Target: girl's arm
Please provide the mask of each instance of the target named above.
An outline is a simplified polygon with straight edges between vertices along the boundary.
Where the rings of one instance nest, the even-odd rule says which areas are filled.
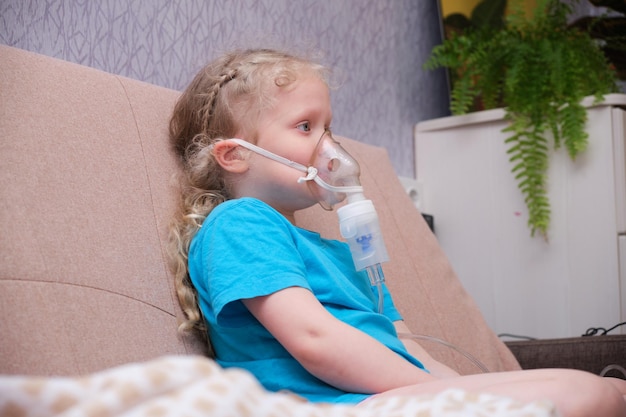
[[[300,287],[291,287],[266,296],[241,300],[250,311],[302,366],[315,376],[331,385],[348,392],[371,393],[380,393],[391,389],[434,380],[435,377],[418,368],[370,336],[342,322],[327,312],[310,291]]]
[[[417,341],[406,336],[411,334],[411,332],[403,320],[393,322],[399,336],[405,347],[409,353],[422,362],[422,363],[431,374],[439,378],[443,378],[459,376],[458,372],[457,372],[440,362],[431,357],[421,345]]]

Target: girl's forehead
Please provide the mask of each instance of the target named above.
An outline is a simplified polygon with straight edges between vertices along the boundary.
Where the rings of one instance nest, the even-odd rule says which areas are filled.
[[[298,95],[298,93],[304,94],[308,92],[312,92],[325,93],[329,91],[327,83],[316,74],[311,72],[312,73],[298,74],[289,84],[281,85],[274,85],[273,93],[277,95]],[[292,93],[296,92],[296,94]]]
[[[290,109],[290,106],[296,106],[300,108],[305,107],[326,107],[330,106],[330,92],[325,82],[318,77],[310,76],[306,77],[300,77],[288,86],[278,87],[274,90],[273,102],[269,109],[280,107],[284,110],[289,110],[296,111],[297,109]]]

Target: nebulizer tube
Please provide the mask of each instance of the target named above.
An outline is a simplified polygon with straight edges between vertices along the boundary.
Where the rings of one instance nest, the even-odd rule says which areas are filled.
[[[372,286],[376,286],[378,298],[377,311],[382,314],[384,310],[384,295],[382,285],[384,281],[384,276],[381,263],[376,265],[367,267],[367,272],[370,282]]]
[[[461,349],[455,345],[445,341],[441,339],[430,336],[424,335],[420,335],[412,333],[398,333],[398,338],[407,338],[412,339],[433,342],[445,346],[454,350],[462,355],[478,368],[484,373],[488,373],[489,371],[487,367],[479,360],[468,352]]]

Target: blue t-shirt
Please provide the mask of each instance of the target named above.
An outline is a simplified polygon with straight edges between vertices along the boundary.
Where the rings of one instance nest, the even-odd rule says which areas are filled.
[[[402,319],[393,304],[389,293],[384,286],[384,315],[377,312],[377,297],[364,270],[356,273],[347,243],[322,238],[319,234],[294,226],[283,216],[264,202],[249,197],[223,202],[212,211],[191,243],[188,262],[191,280],[198,292],[200,306],[209,328],[209,336],[215,350],[217,362],[224,367],[239,367],[249,371],[270,391],[288,390],[315,402],[359,402],[369,395],[344,392],[322,381],[306,371],[254,317],[244,306],[241,299],[267,295],[295,285],[310,290],[328,311],[336,318],[370,335],[418,367],[423,368],[422,364],[408,353],[397,336],[393,322]]]

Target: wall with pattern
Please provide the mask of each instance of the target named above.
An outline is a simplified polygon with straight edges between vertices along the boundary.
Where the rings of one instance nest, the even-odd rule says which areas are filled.
[[[399,175],[412,176],[414,171],[412,130],[415,122],[448,114],[447,84],[444,73],[424,71],[421,67],[433,45],[439,42],[440,35],[437,0],[149,0],[0,0],[0,43],[29,50],[178,90],[183,89],[202,65],[221,52],[236,47],[266,46],[318,54],[322,61],[334,69],[342,84],[332,94],[334,116],[333,129],[336,133],[368,143],[386,147]]]

